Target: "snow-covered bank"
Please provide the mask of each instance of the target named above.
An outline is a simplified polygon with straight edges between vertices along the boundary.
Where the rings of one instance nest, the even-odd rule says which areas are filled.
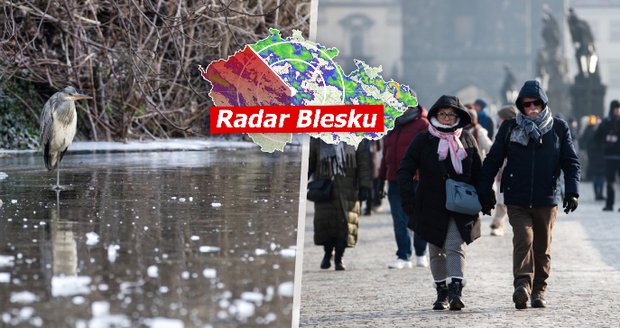
[[[69,146],[68,153],[101,152],[130,152],[153,151],[190,150],[205,150],[215,148],[260,148],[255,143],[248,141],[239,141],[216,139],[193,138],[191,139],[166,139],[142,141],[132,140],[126,143],[118,142],[96,141],[76,141]],[[0,149],[0,154],[8,154],[31,153],[37,152],[40,150],[12,150]],[[295,137],[292,143],[288,144],[285,149],[292,147],[299,146],[300,141]]]

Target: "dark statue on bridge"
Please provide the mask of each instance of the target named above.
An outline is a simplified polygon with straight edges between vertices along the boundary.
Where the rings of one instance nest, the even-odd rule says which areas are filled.
[[[501,89],[500,94],[500,98],[503,105],[510,104],[514,103],[518,95],[519,87],[515,76],[509,66],[505,65],[504,64],[505,76]]]
[[[578,18],[574,10],[571,7],[567,20],[575,51],[575,56],[579,70],[575,78],[574,84],[571,88],[571,92],[573,108],[573,116],[578,119],[587,115],[594,114],[599,116],[604,114],[604,99],[606,88],[601,82],[598,66],[598,56],[595,48],[593,35],[589,25],[585,20]]]
[[[562,36],[558,22],[553,16],[549,7],[545,5],[543,8],[543,23],[542,36],[544,43],[544,47],[538,51],[536,62],[536,75],[547,92],[549,99],[549,103],[554,112],[563,114],[569,116],[572,112],[572,105],[570,99],[570,79],[568,73],[568,66],[565,59],[561,54],[560,48]]]
[[[569,15],[567,19],[571,36],[575,47],[575,54],[580,73],[585,75],[598,74],[597,66],[598,58],[595,51],[594,40],[590,27],[587,22],[577,17],[572,7],[569,11]]]
[[[542,36],[545,43],[545,48],[549,50],[553,53],[555,53],[559,47],[561,42],[561,35],[559,25],[554,17],[551,12],[548,6],[543,8],[543,27]]]

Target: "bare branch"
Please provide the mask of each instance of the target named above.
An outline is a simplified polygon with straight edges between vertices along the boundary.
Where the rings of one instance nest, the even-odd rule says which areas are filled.
[[[129,137],[146,138],[195,135],[207,131],[204,120],[212,103],[208,95],[211,86],[200,77],[198,65],[207,66],[211,61],[227,57],[244,46],[268,35],[270,27],[279,28],[284,35],[290,35],[294,27],[308,35],[310,0],[293,1],[281,0],[208,0],[189,2],[138,0],[123,2],[108,0],[79,3],[69,0],[52,1],[34,0],[0,0],[1,11],[0,16],[0,80],[21,79],[43,87],[41,98],[49,97],[52,90],[58,90],[70,84],[93,96],[94,100],[81,108],[85,113],[78,124],[81,134],[95,140],[114,139],[124,140]],[[16,99],[25,104],[32,117],[37,117],[40,109],[28,107],[26,96],[17,95]],[[203,130],[192,130],[199,126]]]

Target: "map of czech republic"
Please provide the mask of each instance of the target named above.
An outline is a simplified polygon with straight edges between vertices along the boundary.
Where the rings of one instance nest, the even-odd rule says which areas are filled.
[[[394,127],[394,120],[403,113],[408,107],[417,106],[417,100],[410,91],[409,87],[391,80],[386,82],[380,75],[381,67],[371,67],[363,62],[356,60],[357,69],[346,75],[340,65],[332,60],[340,52],[335,48],[326,48],[314,42],[305,40],[299,31],[293,31],[293,36],[283,39],[277,29],[270,29],[270,36],[246,47],[228,58],[210,63],[206,69],[199,67],[202,77],[211,83],[212,88],[209,94],[216,106],[274,106],[363,105],[378,104],[384,106],[384,120],[385,132],[345,133],[310,133],[311,136],[318,137],[328,143],[344,142],[356,146],[364,139],[379,139]],[[266,152],[283,151],[285,145],[292,140],[292,133],[250,133],[249,136]]]

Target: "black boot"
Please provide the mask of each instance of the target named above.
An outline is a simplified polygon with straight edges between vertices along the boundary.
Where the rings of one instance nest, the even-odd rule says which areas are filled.
[[[346,268],[342,261],[342,260],[346,246],[346,242],[339,241],[336,243],[335,250],[335,255],[334,259],[335,269],[337,271],[344,271]]]
[[[545,308],[546,306],[545,294],[544,291],[537,290],[532,292],[531,299],[531,304],[532,308]]]
[[[465,307],[465,306],[462,300],[462,289],[464,284],[463,279],[455,278],[451,278],[451,282],[448,286],[449,290],[449,306],[450,310],[460,310]]]
[[[433,310],[444,310],[448,308],[449,304],[449,290],[445,280],[439,282],[435,282],[437,293],[437,298],[433,305]]]
[[[515,308],[518,309],[526,309],[527,307],[527,302],[530,296],[529,293],[528,289],[524,286],[518,286],[515,290],[513,294],[513,301],[515,304]]]
[[[604,209],[603,207],[603,211],[613,211],[613,205],[615,197],[615,192],[612,184],[607,183],[607,190],[606,205]]]
[[[332,256],[333,246],[329,245],[324,245],[324,256],[321,262],[320,267],[322,269],[329,269],[331,266],[331,260]]]

